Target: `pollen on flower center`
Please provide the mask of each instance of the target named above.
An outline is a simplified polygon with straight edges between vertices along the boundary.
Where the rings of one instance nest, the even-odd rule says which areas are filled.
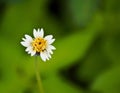
[[[33,49],[34,50],[37,52],[40,52],[46,49],[46,40],[43,38],[35,38],[32,43]]]

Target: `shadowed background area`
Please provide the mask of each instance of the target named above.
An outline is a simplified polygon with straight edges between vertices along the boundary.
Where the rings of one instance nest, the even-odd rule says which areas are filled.
[[[24,50],[26,49],[20,44],[21,38],[25,35],[23,34],[28,34],[32,36],[33,28],[44,28],[45,35],[52,34],[56,40],[54,44],[57,50],[55,50],[50,61],[44,62],[39,58],[40,72],[42,79],[44,89],[46,93],[120,93],[120,0],[1,0],[0,3],[0,93],[39,93],[37,83],[35,76],[34,65],[34,57],[29,56]]]

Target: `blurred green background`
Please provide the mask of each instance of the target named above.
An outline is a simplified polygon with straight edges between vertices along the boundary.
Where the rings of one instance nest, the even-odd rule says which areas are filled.
[[[34,65],[34,58],[27,54],[24,47],[20,45],[21,38],[26,34],[32,35],[33,28],[44,28],[45,35],[49,34],[53,34],[53,35],[56,40],[54,46],[58,49],[55,50],[51,60],[45,63],[39,58],[40,71],[45,92],[46,93],[120,93],[120,0],[0,0],[0,93],[39,93],[37,83],[35,76]]]

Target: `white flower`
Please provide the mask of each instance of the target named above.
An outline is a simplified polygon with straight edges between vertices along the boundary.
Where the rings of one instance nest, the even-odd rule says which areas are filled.
[[[41,29],[35,30],[37,29],[33,29],[33,34],[34,38],[33,38],[30,36],[26,34],[25,36],[26,37],[21,39],[24,41],[20,42],[24,47],[26,47],[25,51],[29,53],[27,54],[31,54],[31,56],[38,55],[38,53],[41,57],[43,61],[49,60],[50,57],[51,59],[51,54],[53,54],[53,51],[51,51],[57,49],[55,47],[51,45],[55,40],[52,35],[48,35],[44,37],[44,33],[43,29],[39,30]]]

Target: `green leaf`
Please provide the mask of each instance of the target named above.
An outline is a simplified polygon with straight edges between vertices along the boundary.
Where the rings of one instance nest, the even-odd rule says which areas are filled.
[[[120,70],[120,66],[118,66],[120,65],[116,66],[113,68],[109,69],[105,71],[104,70],[104,74],[103,72],[102,74],[98,76],[98,79],[97,77],[93,84],[91,88],[92,88],[93,91],[97,91],[99,93],[99,92],[104,93],[119,93],[120,89],[119,87],[120,83],[120,73],[119,75]]]

